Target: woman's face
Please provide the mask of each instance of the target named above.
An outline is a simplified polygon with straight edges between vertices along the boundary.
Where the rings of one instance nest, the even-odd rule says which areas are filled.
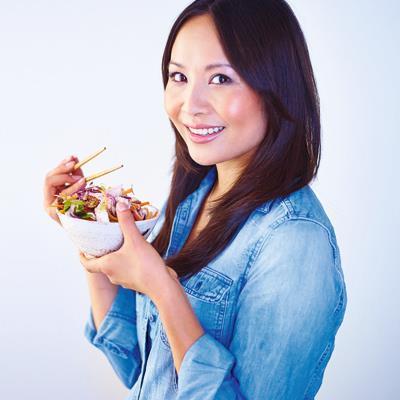
[[[194,161],[201,165],[211,165],[224,163],[231,168],[241,167],[253,153],[262,140],[266,132],[267,123],[260,97],[245,83],[241,79],[234,69],[228,66],[211,67],[211,64],[229,64],[219,41],[215,27],[211,18],[207,15],[194,17],[185,23],[179,32],[173,45],[169,70],[169,79],[165,90],[164,105],[167,113],[187,145],[190,155]],[[191,133],[188,127],[197,128],[204,126],[216,128],[225,127],[221,132],[208,136],[201,136]]]

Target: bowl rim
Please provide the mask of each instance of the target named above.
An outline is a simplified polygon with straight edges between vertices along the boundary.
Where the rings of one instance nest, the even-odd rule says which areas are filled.
[[[84,223],[89,223],[91,224],[96,223],[104,225],[113,225],[118,224],[119,226],[119,221],[104,223],[97,221],[90,221],[80,218],[74,218],[64,214],[60,213],[58,209],[57,208],[56,213],[58,216],[62,216],[62,218],[68,218],[83,222]],[[154,217],[150,219],[139,221],[135,221],[135,225],[136,224],[140,225],[148,223],[151,221],[156,220],[159,218],[160,214],[160,210],[156,207],[152,205],[146,205],[143,207],[150,207],[158,211],[158,214]]]

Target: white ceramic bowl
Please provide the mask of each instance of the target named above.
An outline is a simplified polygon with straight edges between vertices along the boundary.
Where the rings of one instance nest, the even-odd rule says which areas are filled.
[[[82,219],[74,218],[56,211],[61,223],[73,243],[84,253],[89,256],[98,257],[117,250],[123,245],[123,235],[119,223],[115,222],[111,223],[102,223],[95,221],[89,221]],[[145,239],[147,238],[154,227],[159,216],[159,211],[156,217],[148,220],[138,221],[135,222],[137,227]],[[153,211],[159,210],[153,206],[145,206]]]

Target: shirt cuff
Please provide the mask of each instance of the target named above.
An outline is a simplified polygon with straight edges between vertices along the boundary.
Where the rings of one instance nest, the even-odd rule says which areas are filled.
[[[110,308],[100,325],[98,331],[96,330],[93,317],[92,308],[90,308],[88,319],[86,323],[84,332],[87,339],[91,344],[100,349],[109,351],[123,358],[127,358],[135,349],[137,345],[137,337],[135,313],[135,303],[134,299],[130,302],[130,297],[135,296],[134,292],[124,288],[120,287],[114,300]],[[122,312],[121,308],[128,305],[131,306]]]
[[[232,369],[235,362],[235,358],[229,350],[208,333],[204,333],[201,337],[196,340],[186,352],[182,361],[178,376],[178,385],[179,391],[183,391],[187,394],[198,392],[201,387],[204,394],[208,391],[213,392],[223,384],[225,380],[230,379]]]

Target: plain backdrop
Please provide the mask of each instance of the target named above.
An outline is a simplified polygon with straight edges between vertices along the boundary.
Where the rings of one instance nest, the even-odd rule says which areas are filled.
[[[115,376],[105,357],[85,340],[83,330],[89,310],[89,300],[84,273],[77,252],[63,230],[44,213],[42,206],[42,188],[45,174],[67,155],[74,154],[82,158],[106,144],[108,150],[83,169],[89,174],[123,162],[124,168],[101,180],[106,184],[132,184],[138,196],[159,206],[168,194],[174,145],[173,134],[163,107],[161,64],[162,52],[173,21],[189,2],[178,0],[163,2],[80,0],[61,1],[55,0],[0,0],[0,109],[1,167],[0,368],[0,399],[108,400],[125,398],[128,392]],[[312,185],[336,230],[349,297],[345,320],[337,336],[336,348],[327,369],[317,400],[396,399],[400,390],[398,375],[399,301],[399,171],[395,157],[399,147],[399,23],[400,3],[396,1],[290,0],[290,4],[298,17],[307,39],[321,99],[322,125],[322,159],[318,178]]]

